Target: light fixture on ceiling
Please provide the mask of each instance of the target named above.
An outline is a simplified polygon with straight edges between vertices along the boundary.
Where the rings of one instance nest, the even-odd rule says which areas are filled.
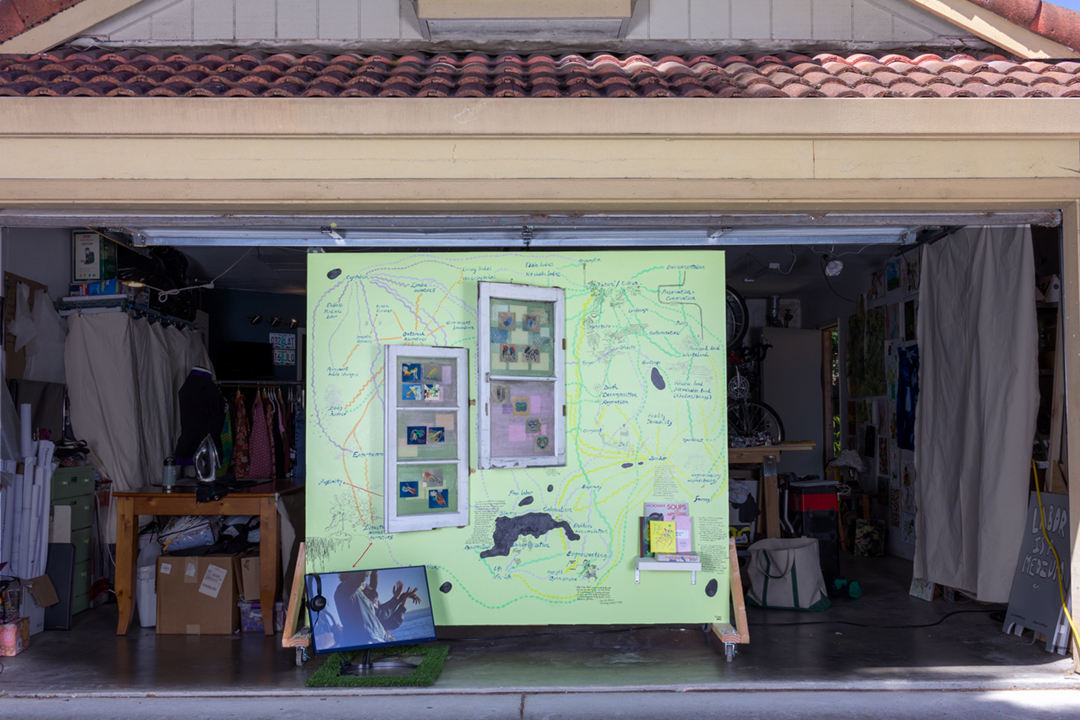
[[[261,323],[264,318],[260,314],[256,314],[249,317],[250,325],[257,325]]]
[[[289,320],[288,325],[289,329],[297,329],[299,325],[299,321],[295,318]]]
[[[824,274],[828,277],[835,277],[840,275],[844,267],[843,261],[837,258],[831,258],[828,256],[823,256],[823,268]]]
[[[268,321],[269,327],[277,327],[282,324],[282,319],[280,315],[276,315],[271,317]]]

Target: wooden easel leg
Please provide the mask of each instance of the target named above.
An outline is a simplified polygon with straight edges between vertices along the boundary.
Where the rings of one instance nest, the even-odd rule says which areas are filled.
[[[750,640],[742,584],[735,543],[733,539],[729,541],[729,575],[730,595],[734,614],[735,628],[729,623],[712,623],[711,627],[713,631],[725,645],[725,654],[728,662],[732,662],[736,651],[736,644],[748,644]]]
[[[304,631],[300,610],[300,606],[305,592],[305,577],[306,555],[305,543],[301,542],[298,549],[293,582],[288,605],[285,625],[282,636],[282,647],[287,648],[294,648],[296,652],[296,662],[299,667],[306,658],[306,650],[310,645],[311,640],[310,634]]]

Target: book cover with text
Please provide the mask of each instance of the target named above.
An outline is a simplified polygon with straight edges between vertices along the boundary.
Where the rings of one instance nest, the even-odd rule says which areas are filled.
[[[675,521],[662,521],[652,520],[650,523],[650,545],[652,553],[674,553],[678,550],[675,535],[676,529]]]

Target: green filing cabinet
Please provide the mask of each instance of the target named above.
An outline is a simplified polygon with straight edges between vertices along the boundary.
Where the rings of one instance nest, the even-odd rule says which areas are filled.
[[[94,480],[94,470],[92,466],[62,467],[57,469],[52,478],[52,505],[69,505],[72,509],[72,542],[75,546],[75,564],[74,568],[72,610],[73,615],[89,608],[91,584],[91,560],[93,537],[93,524],[95,511]]]

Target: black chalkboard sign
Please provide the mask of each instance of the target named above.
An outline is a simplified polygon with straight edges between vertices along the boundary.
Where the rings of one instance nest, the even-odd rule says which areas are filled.
[[[1037,495],[1033,492],[1030,497],[1024,528],[1024,533],[1003,630],[1020,635],[1026,627],[1047,636],[1047,650],[1061,652],[1069,643],[1066,635],[1060,644],[1054,639],[1063,616],[1058,580],[1058,569],[1055,557],[1044,537]],[[1070,571],[1068,496],[1043,492],[1042,497],[1043,514],[1045,518],[1046,532],[1053,544],[1061,563],[1062,580],[1067,598],[1069,593]]]

